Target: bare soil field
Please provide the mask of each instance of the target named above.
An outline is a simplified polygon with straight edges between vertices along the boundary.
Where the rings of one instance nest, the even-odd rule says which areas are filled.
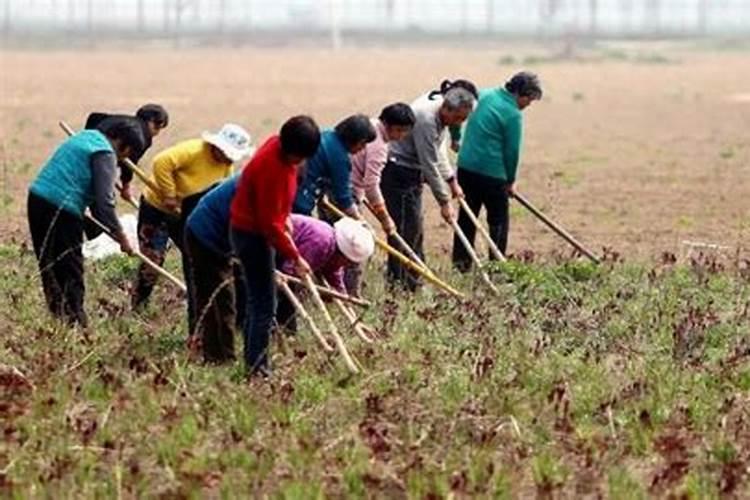
[[[684,240],[715,243],[735,249],[748,246],[750,151],[747,134],[750,129],[750,54],[742,52],[713,52],[675,47],[608,49],[579,60],[557,60],[533,55],[535,50],[510,45],[487,48],[346,49],[336,53],[312,48],[148,50],[43,51],[1,51],[0,151],[3,240],[25,238],[25,190],[29,181],[62,136],[56,122],[62,118],[78,128],[89,110],[132,110],[148,100],[163,103],[171,112],[172,124],[156,141],[143,166],[156,150],[230,120],[248,127],[257,142],[276,129],[284,118],[300,112],[313,114],[326,127],[353,111],[376,114],[383,105],[398,100],[409,101],[446,78],[467,77],[483,87],[501,84],[512,72],[525,67],[541,74],[546,98],[526,112],[525,144],[518,188],[594,248],[611,247],[628,259],[650,259],[664,251],[685,253]],[[514,207],[510,251],[514,253],[529,249],[541,254],[568,249],[520,207]],[[428,198],[430,225],[428,240],[436,254],[448,247],[449,228],[439,222],[435,203]]]

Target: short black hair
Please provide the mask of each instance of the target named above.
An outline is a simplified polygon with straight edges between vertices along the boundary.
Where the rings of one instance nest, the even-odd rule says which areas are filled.
[[[299,115],[291,118],[284,123],[280,132],[280,138],[282,150],[285,154],[305,158],[309,158],[315,154],[320,144],[320,129],[312,117],[304,115]]]
[[[167,127],[169,123],[169,116],[165,108],[161,105],[149,103],[142,106],[136,111],[136,117],[137,117],[145,122],[154,122],[158,127],[163,128]]]
[[[543,94],[543,93],[539,79],[537,75],[530,72],[523,71],[514,75],[505,85],[505,89],[510,93],[520,97],[529,97],[533,99],[541,99]]]
[[[399,102],[387,106],[382,110],[379,119],[387,126],[404,126],[413,127],[416,121],[415,114],[409,105],[405,103]]]
[[[363,114],[355,114],[344,119],[335,126],[335,131],[346,147],[350,149],[362,142],[368,143],[374,141],[377,137],[375,129],[369,117]]]
[[[99,130],[105,135],[111,139],[118,140],[121,146],[130,148],[131,152],[140,152],[144,150],[146,146],[146,140],[142,126],[138,119],[131,117],[118,117],[118,118],[104,120],[99,127]]]

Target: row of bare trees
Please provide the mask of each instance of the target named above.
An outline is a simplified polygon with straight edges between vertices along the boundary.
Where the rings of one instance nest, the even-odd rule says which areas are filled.
[[[330,2],[337,2],[341,8],[351,12],[364,3],[377,6],[386,22],[393,26],[398,25],[397,17],[405,15],[408,19],[407,24],[418,24],[421,14],[432,8],[453,9],[457,14],[459,27],[462,32],[476,31],[476,25],[471,24],[472,15],[476,22],[476,9],[481,10],[486,32],[491,33],[496,32],[501,15],[504,20],[516,15],[519,5],[537,5],[541,29],[572,12],[576,19],[587,19],[583,26],[577,25],[575,30],[599,34],[601,13],[603,4],[610,10],[615,0],[538,0],[534,3],[530,0],[511,2],[507,0],[485,0],[482,7],[482,0],[367,0],[315,0],[316,9],[325,10]],[[230,15],[236,27],[238,12],[242,19],[240,23],[250,30],[254,9],[262,10],[264,6],[284,2],[272,0],[130,0],[129,13],[135,8],[134,28],[140,33],[148,32],[157,16],[163,24],[158,28],[165,33],[180,33],[187,25],[195,25],[209,12],[216,32],[223,33],[227,30]],[[111,0],[0,0],[4,2],[2,27],[6,33],[14,29],[14,15],[22,15],[24,9],[41,8],[45,5],[51,5],[52,16],[57,16],[56,24],[61,25],[58,9],[67,9],[67,27],[80,29],[82,17],[87,30],[94,30],[98,19],[106,18],[115,5],[122,5],[123,1]],[[694,31],[700,33],[707,31],[711,10],[717,5],[717,0],[616,0],[619,10],[618,15],[623,19],[631,19],[637,4],[643,17],[636,23],[640,30],[656,32],[661,28],[663,11],[677,6],[681,9],[692,2],[697,22]]]

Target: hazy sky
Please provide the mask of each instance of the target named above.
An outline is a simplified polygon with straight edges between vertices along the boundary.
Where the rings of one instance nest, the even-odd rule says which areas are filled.
[[[589,27],[591,0],[192,0],[0,0],[4,26],[8,25],[5,20],[10,19],[10,26],[43,26],[57,28],[88,27],[90,8],[92,25],[97,28],[113,26],[136,28],[140,4],[142,8],[144,28],[151,30],[164,29],[167,12],[173,26],[175,6],[183,5],[180,25],[185,28],[211,29],[222,23],[226,29],[257,27],[286,27],[329,26],[333,16],[347,27],[376,28],[391,27],[395,28],[414,27],[444,30],[482,30],[487,28],[490,15],[495,27],[513,30],[535,29],[543,25],[554,27]],[[699,24],[701,0],[597,0],[597,25],[604,29],[636,30],[658,25],[672,30],[689,29]],[[750,0],[708,0],[709,10],[706,20],[707,28],[715,30],[750,29]],[[649,5],[660,5],[659,10],[647,10]]]

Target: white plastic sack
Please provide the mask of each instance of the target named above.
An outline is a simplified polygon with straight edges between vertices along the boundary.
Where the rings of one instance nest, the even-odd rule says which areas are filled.
[[[97,237],[92,240],[88,240],[83,244],[82,251],[84,258],[94,260],[99,260],[109,256],[121,254],[119,243],[113,240],[106,234],[102,233]],[[120,222],[127,237],[133,247],[137,248],[138,243],[137,232],[137,219],[135,214],[130,213],[119,217]]]

